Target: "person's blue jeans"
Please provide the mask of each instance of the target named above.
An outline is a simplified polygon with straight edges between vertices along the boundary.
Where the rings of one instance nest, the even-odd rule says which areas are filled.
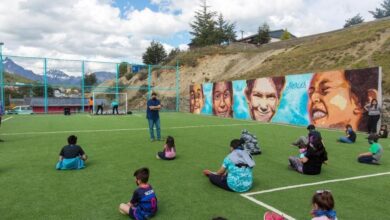
[[[154,132],[154,126],[156,126],[157,139],[159,140],[161,139],[160,130],[160,120],[159,118],[155,120],[151,119],[148,119],[149,127],[150,136],[151,140],[154,140],[155,139]]]
[[[346,143],[353,143],[349,138],[345,137],[340,137],[339,142]]]
[[[363,163],[369,164],[373,164],[375,165],[379,163],[375,160],[375,158],[371,156],[362,156],[358,158],[358,162]]]

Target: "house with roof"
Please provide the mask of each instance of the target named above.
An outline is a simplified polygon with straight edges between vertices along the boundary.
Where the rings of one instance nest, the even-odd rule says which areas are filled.
[[[269,33],[271,40],[270,38],[270,43],[275,42],[281,41],[281,38],[285,30],[281,29],[279,30],[270,31]],[[257,44],[256,39],[258,35],[257,32],[256,34],[245,37],[235,41],[237,42],[253,44]],[[297,37],[289,32],[290,34],[291,39],[297,38]]]
[[[65,108],[69,108],[71,112],[81,112],[82,110],[82,104],[83,99],[81,98],[77,98],[66,97],[62,98],[49,98],[47,99],[47,103],[48,113],[63,113]],[[32,108],[34,113],[44,113],[45,111],[45,99],[43,98],[30,98],[29,103],[28,103]],[[90,108],[88,104],[88,98],[84,98],[84,111],[86,112],[90,111]],[[105,106],[109,105],[109,101],[105,99],[95,99],[95,102],[100,103],[104,103]]]

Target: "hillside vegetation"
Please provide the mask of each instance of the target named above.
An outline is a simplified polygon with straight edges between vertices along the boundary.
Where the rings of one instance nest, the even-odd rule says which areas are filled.
[[[4,72],[4,83],[8,83],[12,84],[17,82],[18,83],[32,83],[35,81],[25,78],[25,77],[14,74],[8,73],[9,72]]]
[[[383,74],[383,89],[386,94],[390,94],[390,19],[382,19],[357,25],[349,28],[311,36],[290,40],[272,43],[258,47],[250,45],[240,44],[235,44],[225,47],[215,46],[192,50],[187,52],[180,53],[177,57],[181,64],[181,87],[182,95],[188,96],[188,86],[193,83],[216,82],[214,81],[256,78],[260,77],[324,71],[324,70],[341,69],[362,68],[378,66],[382,66]]]

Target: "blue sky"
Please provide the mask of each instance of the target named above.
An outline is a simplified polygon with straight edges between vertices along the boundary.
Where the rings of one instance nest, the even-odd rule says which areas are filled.
[[[132,8],[140,10],[147,8],[151,9],[152,11],[156,11],[156,13],[159,9],[158,5],[156,4],[151,4],[150,1],[144,0],[114,0],[111,5],[120,9],[121,11],[121,13],[122,17],[124,13],[128,10]]]
[[[50,57],[76,59],[85,59],[119,61],[126,61],[134,63],[142,63],[142,55],[153,39],[162,43],[167,51],[177,47],[183,50],[187,49],[191,39],[189,24],[193,21],[195,11],[199,9],[200,1],[196,0],[69,0],[59,2],[50,0],[2,0],[0,6],[0,41],[4,42],[4,53],[12,55]],[[237,36],[243,29],[245,37],[255,33],[259,26],[266,22],[270,25],[271,30],[282,29],[286,28],[297,37],[306,36],[342,28],[346,20],[360,13],[366,21],[373,20],[372,15],[367,12],[380,6],[381,0],[360,1],[352,0],[248,0],[207,0],[210,9],[224,15],[225,19],[236,24]]]
[[[128,10],[143,10],[147,8],[155,12],[159,12],[160,8],[158,4],[154,4],[149,1],[145,0],[114,0],[111,5],[118,8],[121,12],[121,17],[125,19],[125,15]],[[182,32],[173,33],[173,35],[168,37],[158,36],[153,36],[148,39],[151,40],[155,40],[157,41],[166,43],[175,47],[179,47],[179,45],[183,45],[189,43],[191,39],[191,35],[186,31],[180,31]],[[178,11],[176,11],[172,14],[178,14]]]

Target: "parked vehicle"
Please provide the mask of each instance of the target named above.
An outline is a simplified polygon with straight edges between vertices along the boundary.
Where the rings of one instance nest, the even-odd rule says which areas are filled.
[[[16,106],[10,110],[6,110],[5,114],[33,114],[33,111],[31,106],[25,105],[23,106]]]

